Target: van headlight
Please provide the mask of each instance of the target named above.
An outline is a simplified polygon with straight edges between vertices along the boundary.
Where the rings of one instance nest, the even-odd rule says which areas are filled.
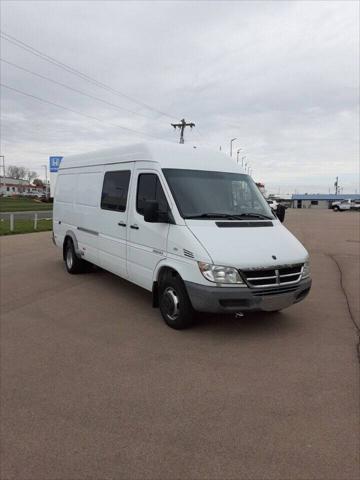
[[[305,262],[303,268],[302,279],[310,277],[311,275],[310,261],[308,260],[306,261]]]
[[[216,265],[200,262],[198,262],[199,269],[204,277],[208,280],[215,283],[226,284],[245,284],[236,268]]]

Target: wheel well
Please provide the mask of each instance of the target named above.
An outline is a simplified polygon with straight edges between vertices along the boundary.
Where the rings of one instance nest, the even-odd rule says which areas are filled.
[[[158,296],[159,294],[159,284],[161,284],[164,280],[170,276],[173,277],[177,277],[181,278],[178,272],[172,268],[167,266],[165,266],[160,269],[158,273],[157,280],[153,282],[152,295],[152,306],[155,308],[159,306]]]

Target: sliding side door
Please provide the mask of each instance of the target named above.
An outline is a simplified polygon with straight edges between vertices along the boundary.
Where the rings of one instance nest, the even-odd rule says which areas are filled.
[[[106,165],[104,171],[103,186],[102,186],[100,210],[101,223],[98,246],[99,250],[99,263],[105,269],[125,278],[128,276],[126,262],[127,251],[126,247],[127,237],[128,211],[129,204],[128,199],[128,194],[132,180],[133,168],[133,163],[123,163],[115,165]]]

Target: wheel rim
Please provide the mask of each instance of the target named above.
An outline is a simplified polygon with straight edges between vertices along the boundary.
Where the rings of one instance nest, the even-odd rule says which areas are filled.
[[[164,292],[163,296],[163,300],[162,304],[164,312],[168,319],[172,321],[176,320],[180,314],[179,301],[177,293],[172,287],[167,287]]]
[[[66,263],[69,270],[71,270],[73,266],[73,256],[72,252],[71,247],[69,247],[67,248],[66,257]]]

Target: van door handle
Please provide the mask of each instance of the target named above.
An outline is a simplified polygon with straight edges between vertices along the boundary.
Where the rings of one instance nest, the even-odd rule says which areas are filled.
[[[118,226],[126,227],[126,223],[122,222],[118,222]]]
[[[135,224],[134,224],[130,226],[131,229],[135,229],[138,230],[139,228],[139,226]]]

